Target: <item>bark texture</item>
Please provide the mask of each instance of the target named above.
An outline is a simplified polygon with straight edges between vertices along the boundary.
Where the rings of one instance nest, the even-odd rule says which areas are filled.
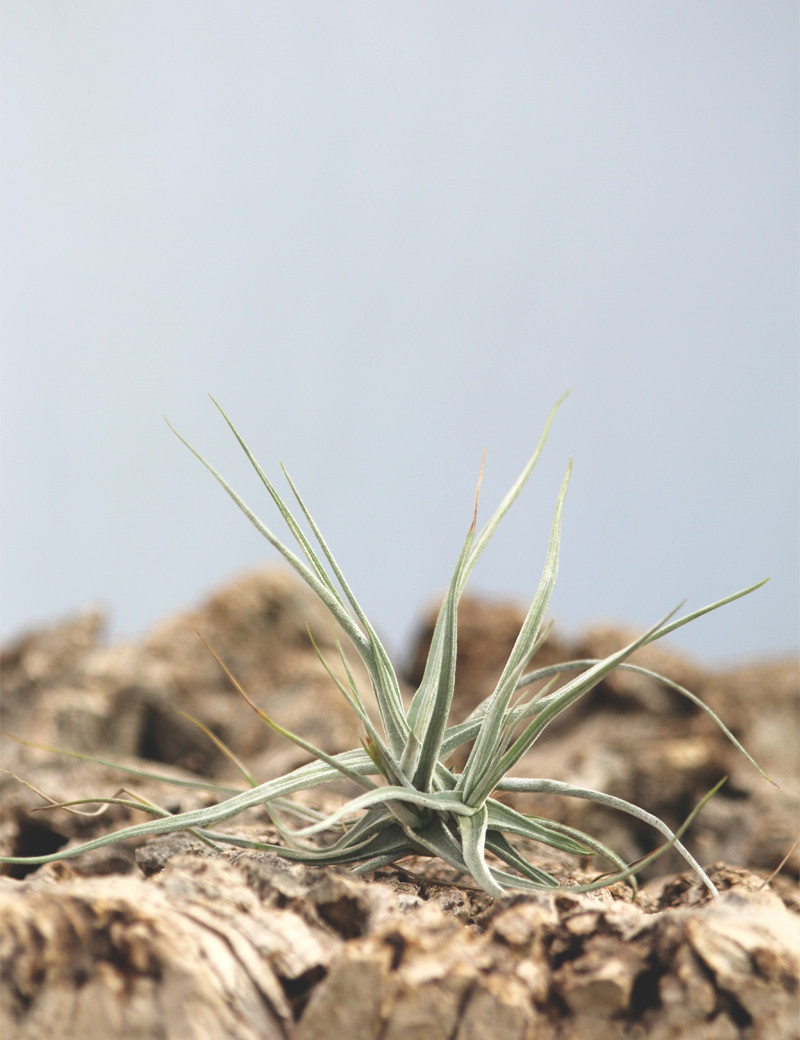
[[[725,890],[720,898],[694,904],[687,885],[684,905],[662,910],[652,893],[650,909],[611,895],[510,895],[494,902],[472,892],[455,901],[445,884],[357,879],[339,872],[289,866],[271,855],[248,852],[207,858],[189,853],[173,855],[163,870],[151,876],[70,877],[64,869],[0,886],[0,953],[4,1040],[143,1038],[327,1040],[344,1036],[354,1040],[602,1039],[787,1040],[797,1035],[800,943],[797,914],[753,875],[719,869],[714,876]]]
[[[295,866],[269,854],[235,850],[215,853],[186,835],[113,846],[69,863],[0,876],[0,1018],[3,1040],[146,1038],[264,1040],[613,1040],[795,1040],[800,1034],[800,892],[797,882],[798,665],[776,660],[721,673],[660,648],[649,648],[641,657],[706,699],[782,788],[768,786],[691,704],[644,676],[614,675],[549,730],[519,772],[585,783],[634,800],[674,825],[724,772],[731,781],[700,815],[687,840],[722,891],[713,901],[695,878],[663,859],[635,898],[624,885],[596,894],[508,894],[495,902],[440,863],[410,858],[365,880],[339,870]],[[199,628],[257,700],[274,716],[332,752],[357,743],[359,735],[340,696],[321,672],[304,630],[309,619],[319,645],[335,652],[329,628],[314,600],[286,574],[268,571],[245,575],[195,610],[168,620],[138,644],[106,645],[100,617],[91,613],[25,637],[3,651],[3,729],[33,740],[85,750],[183,778],[192,770],[229,781],[234,768],[179,710],[199,717],[217,731],[262,781],[302,762],[298,749],[285,747],[242,706],[193,631]],[[122,778],[112,768],[2,741],[3,765],[49,796],[113,795],[123,784],[177,812],[213,800],[214,793],[167,788],[147,778]],[[133,821],[130,810],[117,806],[93,817],[41,811],[42,797],[7,774],[0,774],[2,849],[20,854],[50,851]],[[456,717],[464,717],[492,688],[525,613],[516,607],[464,601],[460,616]],[[515,804],[596,832],[631,860],[652,849],[652,836],[631,819],[608,816],[589,804],[520,797]],[[556,635],[542,648],[541,662],[606,654],[628,641],[628,631],[604,625],[570,646]],[[276,840],[266,816],[255,810],[230,825],[235,832]],[[569,882],[582,880],[581,863],[544,857],[541,864]],[[427,640],[424,623],[408,675],[413,686]],[[315,804],[337,804],[335,784]]]

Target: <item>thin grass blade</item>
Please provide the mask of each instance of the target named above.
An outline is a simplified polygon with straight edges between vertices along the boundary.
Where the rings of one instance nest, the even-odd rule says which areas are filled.
[[[475,790],[496,759],[505,731],[506,714],[511,697],[534,649],[557,577],[562,515],[571,469],[570,463],[558,496],[546,561],[537,592],[504,670],[490,699],[476,739],[458,784],[468,803],[477,805]]]
[[[477,883],[489,894],[495,898],[502,894],[503,890],[493,876],[485,860],[485,847],[488,824],[488,811],[485,804],[470,816],[458,816],[458,823],[463,849],[463,857],[469,872]]]
[[[454,692],[457,644],[457,623],[458,587],[474,534],[474,520],[468,532],[447,594],[442,624],[442,640],[440,666],[435,678],[425,691],[416,725],[421,730],[419,758],[413,779],[414,787],[429,792],[433,774],[437,763]]]
[[[531,474],[543,450],[553,421],[558,410],[570,391],[567,391],[556,403],[550,413],[536,447],[522,471],[489,520],[474,539],[468,559],[460,579],[460,586],[455,594],[458,601],[471,572],[482,552],[491,539],[499,524],[518,496]],[[422,681],[419,689],[412,702],[408,716],[411,727],[415,729],[425,692],[434,682],[433,678],[440,666],[443,633],[442,635],[444,604],[438,615]]]
[[[636,805],[611,795],[588,788],[581,788],[559,781],[528,778],[505,778],[496,787],[496,791],[517,792],[530,792],[555,794],[587,800],[621,811],[642,821],[661,833],[668,841],[673,843],[676,850],[709,887],[713,888],[707,876],[699,864],[683,845],[676,839],[676,835],[662,820]]]
[[[370,671],[375,673],[375,692],[379,699],[379,707],[388,739],[394,755],[400,756],[409,729],[397,679],[387,653],[376,632],[352,591],[316,523],[311,515],[286,469],[282,467],[286,479],[333,572],[363,629],[366,634],[372,650],[374,666]]]
[[[325,605],[362,656],[371,654],[370,644],[326,575],[320,576],[321,564],[312,568],[306,564],[279,539],[273,534],[222,476],[169,422],[165,420],[171,430],[217,481],[260,534],[282,555],[287,562]],[[284,505],[284,510],[289,513]]]

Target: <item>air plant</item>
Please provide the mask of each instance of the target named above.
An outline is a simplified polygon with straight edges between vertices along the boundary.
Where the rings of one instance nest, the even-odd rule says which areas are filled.
[[[288,473],[282,472],[317,545],[316,549],[225,413],[216,405],[283,518],[299,548],[298,556],[272,533],[209,462],[173,430],[216,479],[250,521],[323,602],[365,664],[380,721],[374,724],[340,642],[336,641],[342,673],[322,662],[363,728],[362,747],[332,755],[287,730],[253,704],[230,673],[230,679],[269,726],[308,752],[314,760],[279,778],[259,784],[242,768],[252,788],[229,795],[210,807],[174,814],[139,800],[105,799],[131,805],[157,817],[44,857],[2,857],[2,862],[36,864],[69,858],[116,841],[188,830],[205,841],[270,851],[302,863],[346,865],[364,875],[413,854],[441,858],[495,898],[506,889],[586,891],[630,878],[668,848],[675,847],[713,893],[713,884],[679,838],[705,800],[676,833],[647,810],[609,794],[548,779],[508,776],[556,717],[619,667],[654,677],[705,711],[739,750],[762,772],[718,717],[690,691],[667,678],[626,661],[636,651],[701,616],[754,591],[763,581],[675,620],[675,610],[621,650],[601,660],[582,660],[526,671],[547,633],[544,621],[558,569],[562,511],[570,475],[571,462],[559,492],[542,576],[535,596],[497,685],[463,723],[448,725],[455,681],[458,603],[473,567],[535,467],[561,399],[551,411],[535,451],[485,526],[477,530],[478,492],[472,519],[436,622],[422,681],[406,708],[398,679],[385,650]],[[630,866],[599,839],[558,822],[521,812],[494,797],[505,792],[547,793],[588,800],[630,815],[656,829],[665,839],[659,849]],[[601,855],[613,868],[586,884],[564,886],[550,873],[525,857],[512,841],[515,837],[581,857]],[[329,815],[291,802],[290,795],[345,777],[361,792]],[[256,806],[265,807],[284,844],[262,842],[211,829]],[[470,748],[460,773],[450,764],[455,751]],[[300,819],[304,826],[288,826],[287,815]],[[558,689],[551,688],[558,677],[567,679]]]

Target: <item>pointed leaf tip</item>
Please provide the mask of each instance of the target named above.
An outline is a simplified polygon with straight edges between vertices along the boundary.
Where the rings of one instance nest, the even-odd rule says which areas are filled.
[[[483,454],[475,493],[474,508],[472,521],[470,531],[474,532],[476,528],[478,510],[479,498],[487,451],[487,449],[485,449]]]

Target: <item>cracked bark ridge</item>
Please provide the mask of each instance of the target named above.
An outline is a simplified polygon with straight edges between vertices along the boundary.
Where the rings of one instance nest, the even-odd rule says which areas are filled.
[[[108,1040],[219,1040],[340,1040],[517,1040],[798,1040],[800,1015],[800,898],[797,836],[797,661],[766,662],[724,672],[705,669],[664,648],[648,647],[640,658],[706,698],[783,790],[768,786],[694,707],[642,675],[615,674],[553,726],[520,770],[601,788],[643,804],[675,826],[723,773],[731,780],[694,823],[689,841],[723,895],[713,902],[698,879],[664,856],[634,902],[625,885],[591,895],[509,894],[494,902],[441,863],[411,858],[364,881],[342,871],[291,864],[272,855],[231,849],[219,855],[185,834],[113,845],[68,863],[0,876],[0,1034],[4,1040]],[[256,570],[223,588],[197,609],[168,620],[138,644],[104,645],[96,613],[23,638],[2,652],[3,728],[32,740],[86,750],[101,748],[103,757],[186,778],[188,769],[230,780],[233,768],[178,711],[203,719],[265,780],[297,765],[304,756],[255,724],[195,635],[201,630],[261,705],[277,718],[332,753],[357,744],[359,733],[343,700],[323,674],[306,637],[309,618],[319,645],[336,654],[329,626],[313,597],[282,572]],[[173,788],[3,740],[3,766],[60,799],[115,793],[123,782],[175,813],[209,803],[214,794]],[[31,812],[42,799],[7,774],[0,774],[0,848],[18,855],[46,853],[135,821],[130,810],[115,805],[97,817]],[[461,718],[492,688],[525,613],[519,608],[464,601],[459,613],[459,666],[454,714]],[[632,861],[650,850],[653,835],[626,817],[604,815],[588,802],[520,796],[517,807],[592,830]],[[628,642],[630,632],[605,626],[570,645],[552,636],[536,661],[603,655]],[[276,836],[263,812],[255,809],[230,825],[237,833],[274,841]],[[586,880],[573,859],[554,860],[534,846],[528,852],[566,883]],[[337,785],[302,796],[318,808],[336,808],[343,790]]]
[[[62,867],[43,870],[28,880],[0,882],[0,961],[4,1040],[35,1040],[49,1035],[71,1040],[150,1037],[165,1040],[204,1040],[224,1036],[242,1040],[440,1040],[677,1040],[790,1040],[797,1036],[800,982],[800,931],[797,916],[753,874],[718,869],[714,877],[725,890],[720,899],[694,903],[696,891],[687,883],[681,906],[657,910],[663,896],[643,894],[639,905],[608,893],[584,895],[507,895],[496,902],[464,892],[456,916],[445,885],[394,878],[366,881],[338,871],[292,865],[266,853],[233,852],[219,858],[180,852],[152,877],[78,877]]]

